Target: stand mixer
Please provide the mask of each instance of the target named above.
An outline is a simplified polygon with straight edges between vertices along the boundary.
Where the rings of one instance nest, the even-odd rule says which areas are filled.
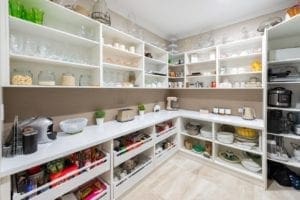
[[[178,98],[176,97],[167,97],[167,105],[166,110],[173,111],[178,110],[178,107],[177,102]]]

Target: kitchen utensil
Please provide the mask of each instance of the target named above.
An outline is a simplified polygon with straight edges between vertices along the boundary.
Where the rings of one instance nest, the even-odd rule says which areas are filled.
[[[220,153],[218,154],[221,159],[227,162],[234,163],[240,163],[241,161],[241,159],[238,155],[231,151],[220,151],[222,152],[218,152]]]
[[[242,118],[246,120],[254,120],[256,117],[255,110],[252,108],[248,107],[244,107],[243,109],[242,107]]]
[[[55,84],[55,74],[53,72],[45,70],[46,71],[40,71],[38,75],[38,85],[47,86],[54,86]]]
[[[193,122],[188,122],[185,126],[187,133],[191,135],[198,135],[200,131],[201,127],[202,126],[198,124]]]
[[[69,134],[74,134],[79,133],[83,131],[84,127],[88,126],[87,125],[88,120],[85,118],[74,118],[76,119],[71,119],[65,120],[60,122],[59,125],[62,131]]]
[[[166,110],[167,110],[171,111],[178,110],[178,105],[176,105],[178,100],[178,98],[176,97],[167,97],[167,106]]]
[[[234,140],[234,134],[229,132],[218,132],[217,135],[217,140],[223,143],[228,144],[232,144]]]
[[[25,127],[29,126],[38,131],[38,136],[37,134],[38,142],[39,144],[52,142],[55,138],[56,140],[56,134],[53,130],[53,121],[51,118],[47,117],[31,117],[33,118],[29,118],[21,122],[19,126],[22,130]]]
[[[268,104],[269,106],[280,107],[290,107],[291,105],[292,91],[286,89],[281,87],[275,87],[277,88],[269,89],[268,92]]]
[[[121,122],[125,122],[129,121],[134,120],[135,115],[135,111],[132,109],[122,109],[118,111],[117,117],[117,121]]]
[[[262,169],[260,165],[255,162],[251,159],[250,158],[248,159],[243,159],[241,162],[241,163],[243,166],[244,167],[250,171],[257,173]]]

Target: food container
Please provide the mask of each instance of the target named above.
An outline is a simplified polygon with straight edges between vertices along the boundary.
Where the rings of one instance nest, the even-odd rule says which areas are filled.
[[[45,86],[54,86],[55,84],[55,74],[53,72],[49,71],[40,71],[38,75],[38,85]]]
[[[190,122],[188,123],[187,123],[185,127],[188,134],[193,135],[198,135],[200,131],[201,125],[191,122]]]
[[[192,142],[189,140],[185,140],[184,143],[185,148],[189,150],[192,150],[193,146]]]
[[[69,73],[63,73],[61,80],[63,86],[75,86],[75,76],[73,74]]]
[[[33,76],[30,70],[16,70],[15,68],[12,74],[11,81],[12,86],[13,85],[32,85],[33,83]]]
[[[248,128],[238,127],[236,129],[236,133],[239,134],[237,135],[243,138],[249,139],[253,139],[257,138],[258,134],[256,130]]]
[[[91,76],[89,75],[81,75],[79,79],[79,86],[90,86],[91,84]]]
[[[233,133],[227,132],[218,132],[217,135],[217,140],[223,143],[228,144],[232,144],[234,140],[234,136]]]
[[[33,129],[34,128],[24,128],[22,133],[23,135],[23,154],[30,154],[36,152],[38,147],[38,139],[37,134],[38,136],[38,131]]]
[[[69,134],[73,134],[80,133],[87,125],[88,120],[85,118],[74,118],[76,119],[72,119],[61,121],[59,124],[59,125],[62,131]]]

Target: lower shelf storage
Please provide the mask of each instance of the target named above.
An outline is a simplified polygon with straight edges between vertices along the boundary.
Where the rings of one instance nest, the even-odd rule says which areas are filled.
[[[142,179],[147,175],[153,170],[153,160],[154,159],[150,158],[148,160],[138,166],[130,173],[125,176],[119,180],[113,183],[114,197],[114,199],[118,198],[121,195]]]
[[[157,166],[161,164],[167,160],[177,152],[178,148],[176,144],[174,144],[174,145],[166,149],[160,153],[155,155],[155,161],[154,159],[155,166]]]
[[[20,200],[29,198],[34,200],[47,199],[55,199],[76,188],[82,185],[88,181],[110,170],[110,156],[106,152],[106,157],[91,164],[69,173],[53,181],[47,183],[29,192],[22,194],[18,193],[14,193],[13,198],[15,200]]]

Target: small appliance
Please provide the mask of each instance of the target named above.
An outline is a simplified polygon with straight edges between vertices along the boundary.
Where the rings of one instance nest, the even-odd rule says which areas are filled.
[[[242,107],[242,118],[246,120],[254,120],[256,117],[255,110],[252,108],[248,107],[244,107],[243,109]]]
[[[300,74],[297,69],[296,67],[292,66],[280,66],[280,67],[269,69],[268,72],[269,81],[272,82],[295,82],[300,81]]]
[[[122,109],[118,111],[117,117],[117,121],[121,122],[125,122],[129,121],[134,120],[134,119],[136,112],[132,109],[128,109],[128,108],[126,109]]]
[[[47,143],[51,142],[56,139],[56,134],[53,130],[53,120],[49,117],[32,117],[25,120],[20,123],[20,127],[22,130],[22,127],[31,127],[36,130],[37,130],[38,133],[37,138],[39,144]]]
[[[280,107],[291,107],[291,105],[292,91],[286,89],[281,87],[275,87],[277,88],[270,89],[268,92],[268,104],[269,106]]]
[[[178,98],[176,97],[167,97],[167,107],[166,109],[170,111],[178,110],[178,102],[177,104]]]

